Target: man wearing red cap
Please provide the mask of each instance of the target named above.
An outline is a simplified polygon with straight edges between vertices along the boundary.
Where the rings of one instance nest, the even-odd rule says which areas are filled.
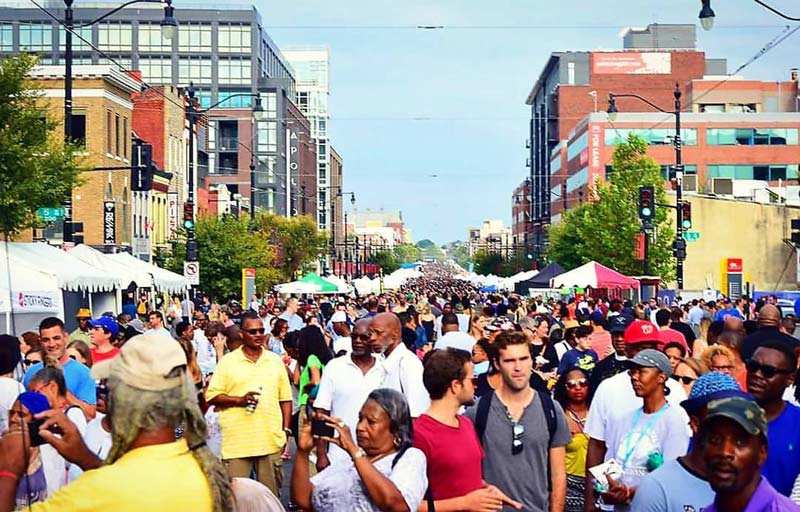
[[[613,454],[607,454],[606,445],[607,433],[610,426],[631,411],[642,407],[642,399],[636,396],[631,383],[629,372],[623,371],[601,382],[596,390],[584,432],[590,437],[586,463],[585,510],[595,511],[595,492],[593,486],[593,479],[588,469],[598,465],[613,457]],[[626,329],[624,335],[626,357],[630,360],[643,349],[656,349],[659,344],[658,328],[650,322],[642,320],[635,320]],[[666,385],[669,390],[667,401],[678,408],[681,401],[686,399],[686,393],[677,381],[668,378]],[[688,416],[686,422],[688,431]]]

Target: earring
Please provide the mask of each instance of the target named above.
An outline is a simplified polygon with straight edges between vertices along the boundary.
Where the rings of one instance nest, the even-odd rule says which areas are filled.
[[[401,440],[399,436],[395,436],[393,440],[393,443],[395,447],[399,447],[401,443]]]

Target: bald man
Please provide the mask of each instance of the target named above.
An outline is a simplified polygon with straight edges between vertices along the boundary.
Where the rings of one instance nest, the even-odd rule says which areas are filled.
[[[779,309],[775,305],[768,304],[761,307],[758,312],[758,316],[757,320],[758,328],[755,332],[744,338],[742,345],[742,358],[745,362],[750,359],[757,348],[764,342],[777,340],[787,343],[794,348],[796,352],[800,349],[800,341],[794,337],[780,331],[781,314]]]
[[[403,394],[409,405],[411,416],[415,418],[427,410],[430,405],[429,395],[423,384],[423,367],[418,357],[403,344],[401,335],[402,327],[399,318],[393,313],[378,313],[372,320],[370,327],[370,342],[374,353],[383,354],[383,365],[386,372],[382,387],[393,389]]]

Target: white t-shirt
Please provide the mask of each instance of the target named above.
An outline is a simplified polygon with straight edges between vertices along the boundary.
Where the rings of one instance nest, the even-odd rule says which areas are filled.
[[[383,361],[383,365],[386,370],[386,375],[382,387],[393,389],[400,392],[405,396],[409,406],[412,418],[418,417],[430,407],[430,399],[422,381],[423,367],[420,359],[401,342],[393,350]]]
[[[75,425],[85,442],[88,431],[88,423],[84,414],[80,408],[76,406],[71,406],[66,409],[66,415]],[[70,463],[65,461],[68,474],[68,483],[73,481],[79,477],[83,472],[78,465]]]
[[[89,422],[84,439],[88,449],[100,458],[101,460],[105,460],[108,455],[112,444],[111,433],[106,431],[102,425],[102,421],[105,415],[98,412],[95,418]]]
[[[352,351],[352,340],[350,336],[342,336],[337,338],[333,342],[333,353],[336,354],[343,350],[348,356]]]
[[[0,436],[8,429],[8,414],[19,394],[25,391],[24,385],[14,379],[6,377],[0,377]]]
[[[194,331],[194,336],[192,341],[196,354],[198,366],[199,366],[203,375],[206,376],[214,372],[217,362],[217,358],[214,346],[210,342],[202,330],[198,329]]]
[[[609,429],[632,411],[641,408],[643,403],[642,399],[636,396],[630,381],[630,374],[626,371],[602,381],[598,387],[591,405],[584,432],[590,437],[597,440],[608,442],[609,438]],[[667,386],[670,390],[667,400],[675,411],[683,415],[686,432],[690,436],[688,416],[679,403],[687,398],[684,390],[677,381],[667,378]],[[606,461],[616,455],[607,449],[605,459]]]
[[[471,353],[476,340],[471,336],[469,334],[458,331],[452,331],[446,333],[436,342],[435,347],[437,349],[453,348],[465,351]]]
[[[326,366],[321,379],[314,407],[330,411],[330,416],[341,419],[350,428],[353,439],[356,439],[356,429],[360,410],[370,393],[381,386],[384,380],[386,373],[381,361],[377,357],[374,365],[364,374],[349,355],[332,359]],[[334,444],[330,443],[329,454],[332,461],[338,458],[349,459],[348,455]]]

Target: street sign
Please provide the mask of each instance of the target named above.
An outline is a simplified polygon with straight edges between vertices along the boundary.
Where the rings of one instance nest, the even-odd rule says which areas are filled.
[[[103,241],[104,245],[116,245],[116,218],[115,201],[104,201],[103,220]]]
[[[37,213],[42,220],[46,222],[55,222],[59,220],[64,218],[65,214],[65,210],[62,208],[37,208]]]
[[[192,262],[184,261],[184,276],[188,281],[191,286],[198,286],[200,281],[199,268],[199,262]]]
[[[699,232],[688,231],[683,233],[684,239],[687,241],[691,242],[699,240],[700,236]]]

